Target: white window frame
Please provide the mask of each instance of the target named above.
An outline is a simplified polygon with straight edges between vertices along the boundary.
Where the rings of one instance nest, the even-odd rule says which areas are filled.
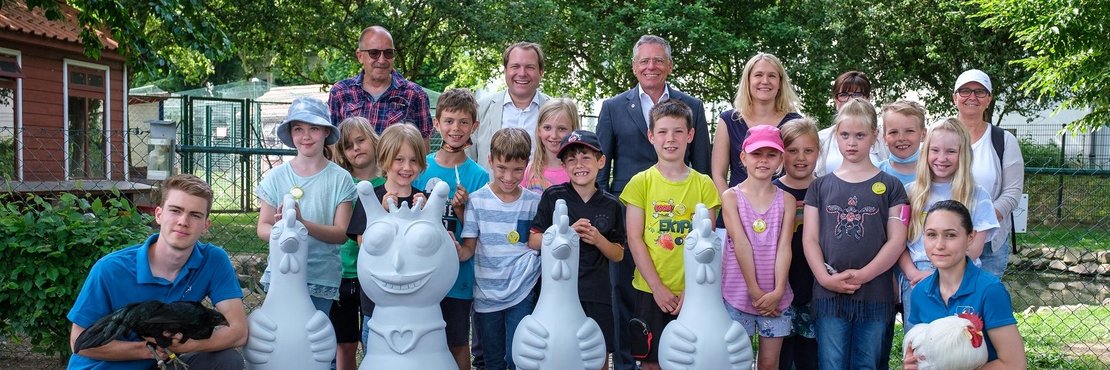
[[[16,80],[16,88],[14,104],[15,109],[14,122],[13,127],[18,134],[13,138],[16,142],[14,164],[16,168],[16,175],[18,180],[22,182],[24,178],[23,169],[24,171],[23,154],[23,134],[22,125],[23,121],[22,117],[23,113],[22,95],[23,77]],[[22,69],[22,56],[19,50],[0,47],[0,54],[14,57],[17,63]]]
[[[69,66],[74,66],[105,71],[105,122],[104,126],[105,144],[104,152],[106,153],[105,164],[105,180],[112,180],[112,158],[110,138],[111,138],[111,73],[109,66],[66,58],[64,60],[62,73],[63,89],[63,156],[64,165],[65,180],[72,180],[71,171],[69,164],[69,155],[68,150],[69,146],[69,112],[68,108],[69,96]]]

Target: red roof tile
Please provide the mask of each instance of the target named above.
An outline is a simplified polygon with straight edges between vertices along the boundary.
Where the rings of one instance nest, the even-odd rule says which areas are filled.
[[[0,30],[10,30],[60,40],[77,43],[81,43],[80,38],[81,29],[76,19],[76,10],[63,3],[59,3],[60,9],[64,15],[63,19],[52,21],[47,19],[42,9],[29,10],[24,1],[16,0],[4,1],[4,6],[0,10]],[[106,49],[113,50],[118,49],[119,44],[104,32],[96,31]]]

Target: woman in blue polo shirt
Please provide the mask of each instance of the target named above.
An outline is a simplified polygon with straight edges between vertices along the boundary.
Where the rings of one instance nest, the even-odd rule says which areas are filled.
[[[1012,312],[1010,296],[999,279],[972,264],[967,256],[967,250],[975,236],[970,213],[964,205],[954,199],[935,203],[929,210],[925,220],[923,236],[926,252],[930,260],[936,268],[936,272],[922,280],[912,293],[910,314],[906,321],[912,324],[928,323],[940,318],[965,313],[972,313],[982,317],[989,362],[980,369],[1024,369],[1027,363],[1022,339]],[[905,357],[905,369],[917,369],[917,359],[910,351]]]

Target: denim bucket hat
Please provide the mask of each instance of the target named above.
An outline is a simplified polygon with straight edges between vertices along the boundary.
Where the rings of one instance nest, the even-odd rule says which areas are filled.
[[[280,141],[286,146],[295,148],[291,135],[290,122],[302,122],[308,124],[325,127],[329,129],[329,133],[325,140],[325,145],[330,145],[334,144],[339,140],[338,131],[331,121],[328,107],[325,102],[319,99],[310,97],[301,97],[294,100],[290,106],[287,116],[283,122],[277,127],[276,133]]]

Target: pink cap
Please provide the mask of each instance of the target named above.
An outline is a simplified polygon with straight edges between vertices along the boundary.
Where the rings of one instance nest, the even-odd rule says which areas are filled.
[[[780,131],[777,127],[770,125],[760,125],[749,128],[747,136],[743,142],[742,148],[745,153],[751,153],[761,148],[768,147],[775,149],[781,152],[784,151],[784,145],[781,136]]]

